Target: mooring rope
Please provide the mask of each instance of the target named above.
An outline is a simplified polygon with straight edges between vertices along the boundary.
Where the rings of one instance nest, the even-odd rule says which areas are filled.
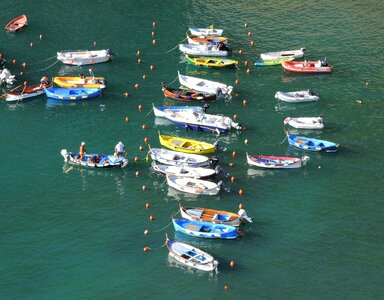
[[[28,64],[30,67],[30,65],[34,65],[47,61],[57,57],[56,55],[49,58],[45,59],[44,60],[33,63]]]
[[[179,44],[180,44],[188,38],[186,38],[184,39],[177,45],[173,48],[165,52],[164,51],[164,55],[166,53],[168,53],[174,50],[178,47],[179,47]]]
[[[39,70],[27,72],[24,73],[27,74],[34,73],[36,72],[40,72],[46,70],[50,68],[59,62],[59,60],[56,60],[54,63],[47,67]]]

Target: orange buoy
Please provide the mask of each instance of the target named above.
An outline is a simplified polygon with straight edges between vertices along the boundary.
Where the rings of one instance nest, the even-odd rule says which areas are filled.
[[[254,41],[252,41],[254,40],[250,41],[250,46],[254,47],[252,46],[254,46]]]
[[[247,66],[248,66],[248,61],[246,61],[248,60],[244,61],[244,65]]]
[[[245,139],[244,142],[247,146],[248,144],[248,139]]]
[[[145,205],[146,209],[149,209],[150,207],[150,203],[147,202]]]
[[[367,87],[369,83],[367,82],[365,82],[365,86]]]
[[[143,146],[139,146],[139,151],[142,152],[143,150]]]
[[[242,55],[243,53],[243,51],[241,49],[238,51],[239,55]]]
[[[149,252],[150,250],[150,248],[148,247],[144,247],[143,250],[145,252]]]
[[[23,85],[24,83],[24,86],[27,86],[28,82],[27,84],[27,81],[24,81]]]
[[[247,35],[249,36],[247,37],[251,37],[252,36],[252,32],[249,31]]]
[[[142,104],[139,104],[138,109],[141,113],[142,110]]]
[[[247,22],[246,24],[245,22],[244,27],[247,28],[248,26]]]
[[[230,263],[230,267],[234,268],[235,266],[235,262],[232,260]]]
[[[141,50],[137,50],[137,55],[140,56],[141,54]]]
[[[142,76],[143,80],[147,80],[145,79],[147,78],[145,74]]]
[[[126,117],[125,120],[126,123],[130,122],[129,121],[129,117]]]
[[[229,163],[228,166],[230,167],[234,167],[235,164],[233,163]]]
[[[238,117],[237,114],[234,114],[233,118],[235,121]]]
[[[243,189],[240,189],[238,193],[239,193],[240,196],[242,196],[244,192],[243,193]]]
[[[156,39],[153,39],[152,44],[155,45],[156,45]]]
[[[240,94],[236,93],[235,96],[238,97],[239,95]]]
[[[154,67],[154,65],[150,65],[150,69],[152,72],[155,68]]]
[[[152,37],[156,36],[155,35],[155,32],[153,30],[152,32]]]
[[[228,285],[224,285],[224,291],[228,291],[229,290],[229,286]]]
[[[231,178],[231,182],[234,183],[235,181],[235,177],[233,175]]]
[[[136,155],[134,159],[136,163],[137,162],[139,161],[139,157],[137,156]]]
[[[150,221],[154,221],[154,216],[152,214],[149,218]]]
[[[153,26],[154,29],[156,26],[156,22],[154,20],[152,24]]]
[[[235,151],[232,152],[232,157],[235,158],[236,158],[237,154],[237,152]]]
[[[127,93],[126,91],[123,95],[126,97],[130,96],[129,95],[128,91]]]
[[[12,63],[13,61],[13,64],[16,64],[16,59],[13,59]]]
[[[139,88],[139,84],[137,82],[135,85],[136,90],[137,89]]]
[[[22,64],[23,69],[24,68],[28,65],[24,62]]]
[[[146,186],[144,184],[142,187],[142,191],[145,191],[146,190]]]
[[[139,177],[139,171],[136,171],[135,174],[136,177]]]
[[[95,45],[97,44],[95,40],[93,43],[93,46],[97,46]]]
[[[145,137],[144,140],[145,143],[148,143],[149,142],[149,138],[147,137]]]
[[[247,132],[247,127],[243,126],[241,130],[245,132],[246,130]]]
[[[245,107],[247,104],[247,100],[245,98],[243,101],[243,106]]]
[[[144,130],[147,128],[146,124],[143,124],[142,127],[143,131]]]
[[[137,60],[138,64],[142,63],[141,62],[141,59],[139,57]]]
[[[239,209],[243,209],[243,204],[241,202],[239,205]]]
[[[33,42],[31,42],[30,45],[30,47],[33,47]]]
[[[239,84],[239,80],[237,78],[235,81],[236,86],[237,85]]]
[[[43,39],[43,35],[41,33],[39,36],[39,40],[42,40]]]
[[[251,72],[249,68],[246,70],[247,75],[248,74],[252,73]]]

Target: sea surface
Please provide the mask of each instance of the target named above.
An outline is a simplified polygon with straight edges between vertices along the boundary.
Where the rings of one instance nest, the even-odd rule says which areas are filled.
[[[383,22],[384,2],[376,0],[356,1],[324,0],[286,1],[168,1],[40,1],[2,0],[1,26],[22,13],[28,16],[29,26],[16,33],[0,32],[0,52],[7,61],[6,66],[18,78],[13,88],[25,81],[33,85],[43,76],[88,74],[89,67],[70,67],[56,61],[56,51],[87,49],[111,49],[117,54],[111,62],[92,66],[95,76],[105,76],[109,82],[102,97],[71,104],[61,104],[47,99],[44,95],[32,100],[15,104],[0,102],[1,169],[0,180],[0,299],[382,299],[384,292],[383,194],[384,78],[383,58],[384,30]],[[158,132],[212,142],[218,140],[227,150],[216,153],[230,177],[218,176],[232,191],[221,191],[218,196],[196,196],[179,193],[166,185],[165,178],[150,171],[151,159],[146,160],[148,146],[144,140],[147,136],[151,147],[159,147]],[[222,82],[234,86],[233,98],[212,103],[208,112],[235,117],[247,129],[218,137],[214,134],[187,131],[154,117],[151,105],[179,105],[163,96],[160,82],[178,88],[177,72]],[[255,222],[242,227],[243,237],[235,240],[206,240],[175,234],[171,221],[181,205],[200,206],[237,212],[240,202]],[[189,27],[209,27],[223,28],[233,48],[231,58],[239,60],[239,68],[219,70],[195,67],[184,63],[176,45],[185,41],[185,34]],[[253,65],[262,52],[298,49],[304,46],[306,60],[326,59],[333,67],[333,74],[304,76],[286,73],[280,66],[259,68]],[[290,128],[288,132],[332,141],[341,144],[338,153],[306,153],[288,146],[283,121],[287,116],[324,116],[325,129],[320,131],[302,131]],[[66,165],[60,153],[61,149],[77,151],[81,142],[85,140],[88,153],[111,153],[119,140],[125,143],[130,161],[127,168],[118,170],[92,170]],[[168,259],[168,252],[164,245],[166,235],[194,245],[212,254],[220,263],[217,274],[209,274],[186,268]],[[311,156],[306,167],[290,170],[264,170],[246,165],[247,154]],[[318,92],[320,99],[317,103],[295,104],[278,102],[274,97],[276,91],[294,91],[311,88]],[[1,94],[13,87],[1,86]]]

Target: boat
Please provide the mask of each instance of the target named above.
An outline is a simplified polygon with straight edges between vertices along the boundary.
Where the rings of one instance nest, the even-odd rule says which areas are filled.
[[[299,168],[306,165],[306,163],[310,160],[310,156],[304,156],[300,158],[293,157],[277,156],[254,155],[250,155],[249,156],[247,152],[247,163],[250,165],[260,167],[262,168],[277,169],[277,168],[284,169]]]
[[[163,164],[170,165],[181,165],[199,167],[207,167],[216,166],[218,162],[217,156],[210,158],[206,156],[195,154],[183,153],[166,149],[156,148],[151,148],[148,153],[151,157],[153,161],[157,161]]]
[[[198,106],[157,106],[153,105],[153,109],[155,117],[165,117],[165,112],[168,111],[180,112],[189,111],[204,112],[204,110],[210,106],[207,104],[209,106],[204,107]]]
[[[193,90],[179,89],[173,88],[166,86],[163,85],[162,88],[163,93],[165,97],[188,102],[197,101],[203,102],[204,101],[215,101],[217,97],[216,93],[210,93],[198,92]]]
[[[282,67],[287,71],[289,72],[302,73],[312,74],[321,73],[330,73],[332,72],[332,68],[325,59],[324,61],[319,60],[317,61],[286,61],[282,63]]]
[[[180,44],[179,46],[179,50],[183,53],[188,55],[197,56],[214,56],[223,57],[228,56],[228,55],[231,51],[231,49],[223,43],[220,43],[216,44]]]
[[[126,167],[128,163],[128,159],[122,156],[117,156],[105,154],[85,154],[80,158],[80,154],[77,152],[69,152],[65,149],[61,149],[61,154],[64,158],[64,161],[69,164],[92,168],[122,168]]]
[[[113,53],[111,49],[104,49],[102,50],[85,50],[65,51],[57,52],[57,59],[61,61],[65,64],[78,66],[94,64],[106,62],[112,60]]]
[[[222,36],[223,32],[223,29],[216,29],[211,26],[210,28],[189,28],[189,30],[192,35],[205,36],[209,35],[214,36]]]
[[[153,161],[152,166],[153,170],[161,174],[166,175],[174,175],[180,177],[186,177],[200,179],[210,178],[215,176],[219,171],[219,169],[215,169],[199,167],[196,167],[184,165],[179,165],[173,166],[161,164],[157,164]]]
[[[293,58],[287,57],[289,58],[280,58],[268,60],[259,60],[255,62],[255,65],[258,66],[266,66],[281,65],[282,62],[287,61],[291,61],[295,59]]]
[[[170,240],[167,236],[165,244],[169,252],[169,256],[181,263],[189,267],[208,272],[217,270],[219,262],[216,260],[209,254],[192,245],[174,240]]]
[[[184,75],[183,75],[178,72],[178,76],[180,84],[190,89],[205,93],[214,94],[218,96],[226,96],[224,97],[230,96],[233,90],[233,86],[228,86],[222,83],[217,82],[195,77]]]
[[[324,127],[323,118],[321,117],[299,117],[295,118],[291,117],[288,117],[283,121],[284,125],[289,125],[295,128],[302,129],[323,129]]]
[[[203,57],[205,56],[199,57],[190,57],[189,55],[185,55],[186,61],[190,64],[199,66],[210,67],[215,67],[219,68],[226,67],[233,67],[237,65],[238,61],[230,59],[226,59],[210,57]]]
[[[202,221],[220,224],[235,226],[240,226],[245,220],[251,223],[253,222],[251,218],[247,216],[247,215],[244,209],[241,209],[238,214],[230,212],[219,210],[207,208],[197,207],[192,207],[180,206],[181,217],[185,219],[197,221]]]
[[[295,103],[304,102],[310,102],[319,100],[319,96],[314,91],[310,90],[303,90],[299,91],[285,92],[280,91],[276,92],[275,97],[277,99],[282,101]]]
[[[316,139],[303,136],[289,135],[287,137],[289,145],[290,145],[303,150],[314,151],[335,152],[339,151],[338,150],[339,144],[334,143],[329,141]]]
[[[58,88],[52,87],[54,88],[46,88],[45,91],[47,97],[59,100],[79,100],[91,98],[101,95],[102,90],[97,88]]]
[[[0,87],[2,84],[13,85],[16,80],[15,75],[12,75],[8,69],[6,68],[2,69],[4,70],[0,70]]]
[[[215,36],[205,35],[207,36],[201,35],[188,35],[188,32],[186,35],[189,44],[213,44],[222,43],[226,44],[228,43],[228,39],[227,37]]]
[[[53,86],[53,82],[49,82],[48,85],[42,85],[41,83],[33,85],[21,86],[17,88],[12,90],[6,94],[6,96],[5,100],[9,102],[20,101],[29,98],[35,97],[45,93],[45,88],[49,88]]]
[[[172,219],[173,224],[175,230],[181,232],[190,236],[203,238],[220,239],[236,239],[238,236],[237,228],[234,226],[224,224],[220,224],[202,221],[196,221],[185,219]]]
[[[162,135],[159,132],[159,138],[160,144],[172,150],[188,153],[195,154],[207,154],[212,153],[216,151],[216,145],[208,143],[190,139],[177,137],[176,136]]]
[[[82,78],[78,76],[69,76],[67,77],[61,76],[57,77],[53,77],[53,82],[57,84],[58,86],[66,88],[95,88],[104,89],[106,86],[106,79],[103,77],[88,77]]]
[[[164,113],[165,118],[170,121],[174,124],[189,130],[189,129],[193,130],[211,132],[223,133],[227,133],[233,128],[238,130],[242,128],[240,124],[233,121],[231,118],[224,116],[209,114],[202,112],[188,110],[186,111],[181,111],[177,112],[169,110],[165,110]]]
[[[262,53],[260,56],[261,59],[265,61],[268,60],[273,60],[283,58],[291,58],[295,59],[296,58],[300,58],[304,56],[304,51],[307,49],[303,48],[301,48],[297,50],[282,51],[274,52]]]
[[[217,183],[201,179],[192,178],[188,177],[184,177],[173,175],[166,175],[167,182],[169,186],[179,191],[186,193],[201,195],[217,195],[220,191],[222,184],[222,182]]]
[[[5,26],[5,30],[12,32],[18,31],[23,27],[29,25],[27,24],[28,20],[26,15],[22,15],[17,17],[12,20]]]

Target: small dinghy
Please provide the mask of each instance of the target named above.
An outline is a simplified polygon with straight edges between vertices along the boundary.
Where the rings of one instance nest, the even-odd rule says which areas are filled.
[[[69,152],[65,149],[61,149],[61,154],[64,158],[64,161],[73,165],[77,165],[85,167],[94,168],[122,168],[126,167],[128,163],[128,159],[122,156],[118,156],[103,154],[84,154],[80,161],[80,154],[75,152]]]
[[[306,61],[302,62],[294,61],[286,61],[282,63],[282,67],[288,72],[301,73],[313,74],[314,73],[330,73],[332,72],[332,68],[325,59],[324,61],[319,60],[317,61]]]
[[[59,100],[81,100],[96,97],[100,95],[101,95],[102,90],[97,88],[46,88],[45,91],[47,97]]]
[[[190,236],[203,238],[220,239],[236,239],[238,236],[237,228],[233,226],[229,225],[200,221],[195,221],[184,219],[172,219],[175,230],[183,233]]]
[[[113,53],[111,49],[104,49],[102,50],[87,50],[65,51],[57,52],[57,59],[61,61],[65,64],[78,66],[94,64],[106,62],[112,60]]]
[[[197,167],[213,167],[217,165],[218,161],[217,157],[210,158],[206,156],[194,154],[182,153],[181,152],[164,149],[156,148],[150,148],[149,153],[153,161],[157,161],[163,164],[176,166],[181,165]]]
[[[276,92],[275,97],[277,99],[282,101],[294,103],[305,102],[310,102],[319,100],[319,96],[314,91],[308,90],[301,90],[303,91],[284,92],[280,91]]]
[[[289,145],[290,145],[303,150],[314,151],[335,152],[339,151],[338,150],[339,144],[334,143],[329,141],[316,139],[302,136],[290,135],[287,136],[287,137]]]
[[[255,62],[255,65],[258,66],[268,66],[281,65],[282,62],[287,61],[291,61],[295,59],[293,58],[289,58],[289,57],[287,58],[280,58],[268,60],[259,60]]]
[[[181,44],[179,45],[179,49],[182,53],[193,56],[212,56],[223,57],[228,56],[228,55],[231,51],[231,49],[223,43],[219,43],[217,44]]]
[[[227,44],[228,42],[228,38],[226,37],[213,36],[205,35],[207,36],[201,35],[188,35],[188,32],[186,35],[189,44],[213,44],[222,43]]]
[[[23,27],[28,25],[27,22],[28,20],[26,15],[22,15],[17,17],[12,20],[5,26],[5,30],[12,32],[18,31]]]
[[[21,101],[25,99],[35,97],[45,93],[45,88],[49,88],[53,86],[53,82],[49,82],[47,85],[37,84],[28,86],[20,87],[16,89],[14,89],[6,94],[6,101],[11,102],[17,101]]]
[[[215,93],[210,93],[198,92],[193,90],[179,89],[168,87],[167,87],[163,85],[162,88],[163,93],[165,97],[188,102],[195,101],[202,101],[200,102],[209,101],[215,101],[217,97]]]
[[[180,206],[180,211],[182,218],[190,220],[198,221],[202,221],[220,224],[235,226],[240,226],[245,220],[251,223],[254,221],[249,217],[248,217],[244,209],[241,209],[238,214],[230,212],[220,210],[198,207],[190,207]]]
[[[165,118],[165,112],[171,111],[172,112],[183,112],[187,111],[198,112],[204,112],[205,109],[209,107],[208,103],[206,108],[198,106],[153,106],[154,115],[157,117],[161,117]]]
[[[189,28],[189,30],[192,35],[203,36],[209,36],[207,35],[216,36],[222,36],[223,32],[223,29],[216,29],[212,27],[210,28]]]
[[[183,111],[177,112],[168,110],[164,112],[164,117],[176,125],[184,128],[193,130],[211,132],[223,133],[227,133],[233,128],[238,130],[242,128],[240,124],[234,122],[231,118],[224,116],[209,114],[202,112],[187,110],[189,111]]]
[[[69,77],[54,77],[52,81],[61,87],[68,88],[95,88],[104,89],[106,86],[106,79],[103,77],[89,77],[81,78],[77,76],[73,76]]]
[[[208,271],[208,272],[217,270],[218,265],[218,261],[214,259],[211,255],[189,244],[168,239],[168,236],[166,239],[166,246],[169,252],[169,256],[173,258],[177,261],[189,267],[197,269],[203,271]]]
[[[279,168],[284,169],[299,168],[306,165],[307,161],[311,160],[309,156],[303,156],[302,158],[290,157],[279,156],[251,155],[247,155],[247,161],[249,165],[255,166],[263,168],[275,169]]]
[[[289,125],[295,128],[302,129],[323,129],[324,127],[323,118],[321,117],[298,117],[296,118],[288,117],[283,121],[284,125]]]
[[[178,165],[174,166],[159,164],[155,164],[157,163],[153,162],[152,165],[153,170],[161,174],[166,175],[174,175],[180,177],[186,177],[200,179],[204,179],[213,177],[218,174],[219,170],[220,169],[214,169],[199,167],[195,167],[184,165]]]
[[[274,52],[262,53],[260,56],[261,59],[265,61],[268,60],[272,60],[284,58],[293,58],[291,59],[300,58],[304,56],[304,54],[305,48],[302,48],[297,50],[283,51]]]
[[[2,69],[4,70],[0,70],[0,87],[2,84],[13,85],[16,80],[15,75],[12,75],[8,69],[6,68]]]
[[[212,153],[216,151],[216,145],[200,141],[184,138],[173,136],[165,135],[161,135],[159,132],[159,140],[161,145],[170,149],[177,151],[194,154],[207,154]]]
[[[238,63],[238,61],[230,59],[219,58],[211,57],[206,57],[202,56],[198,57],[190,57],[189,55],[185,55],[187,63],[198,66],[211,67],[221,68],[226,67],[235,67]]]
[[[221,183],[217,184],[217,183],[205,180],[178,176],[172,175],[166,175],[167,182],[169,186],[177,190],[187,193],[201,195],[217,195],[220,191],[221,187]]]
[[[217,82],[199,78],[185,75],[181,75],[178,71],[178,76],[180,84],[190,89],[202,92],[211,94],[215,94],[218,96],[230,96],[233,90],[233,86],[228,86],[222,83]]]

